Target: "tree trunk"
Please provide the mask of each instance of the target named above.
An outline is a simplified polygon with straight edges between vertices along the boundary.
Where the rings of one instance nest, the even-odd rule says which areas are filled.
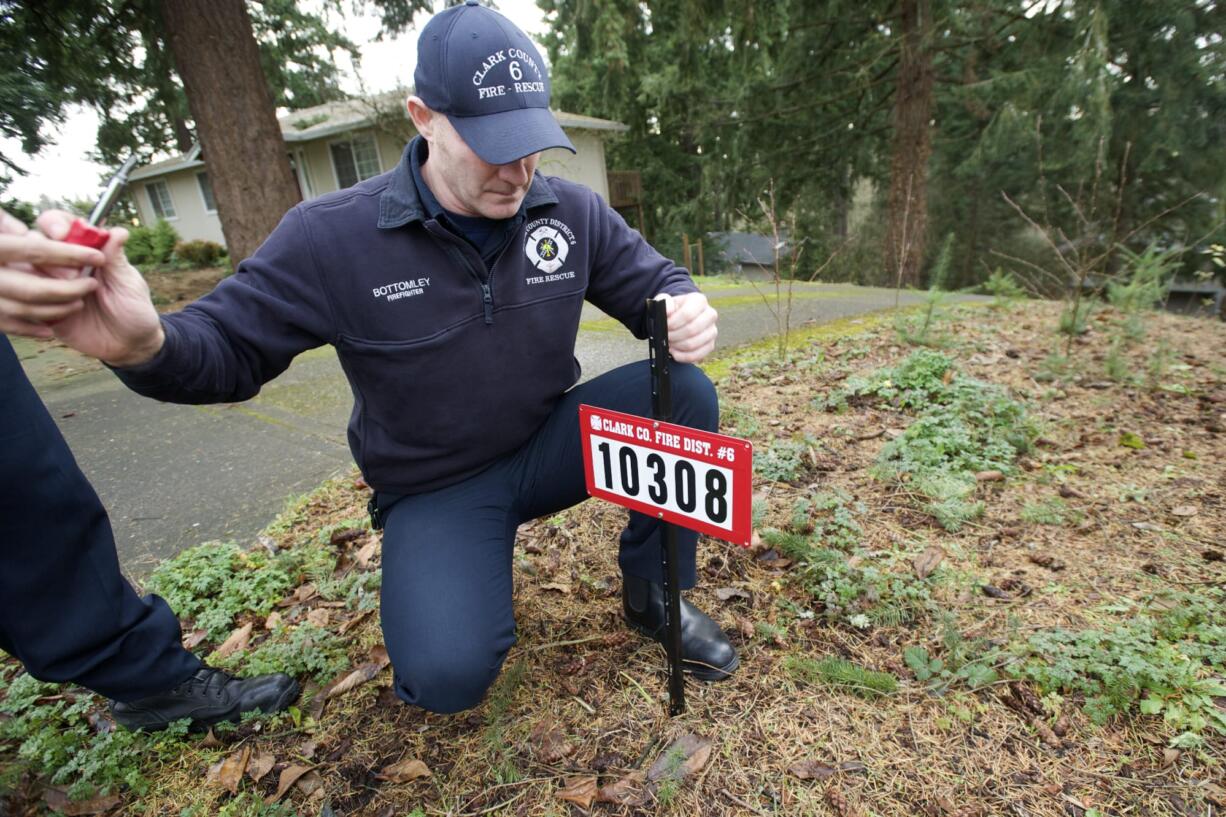
[[[300,199],[261,63],[244,0],[162,0],[161,9],[166,26],[167,40],[184,87],[208,169],[230,258],[236,262],[250,255],[278,223],[284,213]]]
[[[930,0],[901,0],[902,39],[893,115],[893,137],[889,207],[884,263],[888,279],[904,286],[918,286],[924,252],[927,221],[927,164],[931,149],[930,121],[933,102],[933,74],[929,44],[931,29]]]

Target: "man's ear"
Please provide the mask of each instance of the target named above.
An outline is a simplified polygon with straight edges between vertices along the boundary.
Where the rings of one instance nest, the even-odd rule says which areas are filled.
[[[417,95],[410,95],[406,101],[406,108],[415,128],[427,141],[431,140],[434,134],[434,119],[436,115]]]

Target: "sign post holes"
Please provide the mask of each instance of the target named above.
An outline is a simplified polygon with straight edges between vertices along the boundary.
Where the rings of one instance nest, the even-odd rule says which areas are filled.
[[[579,409],[586,482],[588,493],[661,520],[663,581],[666,622],[665,647],[668,654],[670,715],[684,712],[676,525],[748,547],[751,538],[752,446],[748,441],[671,423],[672,403],[665,301],[648,301],[653,420],[582,404]]]
[[[661,522],[663,544],[662,553],[663,594],[665,609],[665,643],[669,667],[669,711],[671,716],[681,715],[685,710],[680,613],[680,592],[678,586],[676,529],[670,522]],[[649,333],[652,398],[652,411],[654,419],[666,422],[672,421],[671,381],[670,377],[667,322],[667,302],[661,299],[647,301]]]

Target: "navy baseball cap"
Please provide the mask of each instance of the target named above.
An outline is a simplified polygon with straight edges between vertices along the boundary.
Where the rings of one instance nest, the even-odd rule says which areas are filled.
[[[549,109],[550,85],[547,67],[530,39],[504,16],[471,0],[462,5],[454,6],[434,15],[422,31],[418,45],[418,60],[414,77],[416,94],[433,110],[445,114],[460,136],[479,157],[490,164],[505,164],[549,148],[575,149]]]

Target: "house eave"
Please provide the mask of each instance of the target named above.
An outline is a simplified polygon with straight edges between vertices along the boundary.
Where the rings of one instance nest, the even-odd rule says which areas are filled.
[[[156,178],[176,172],[199,167],[203,168],[206,164],[200,159],[190,160],[184,159],[178,162],[168,163],[163,163],[138,169],[132,172],[128,177],[130,182]]]

